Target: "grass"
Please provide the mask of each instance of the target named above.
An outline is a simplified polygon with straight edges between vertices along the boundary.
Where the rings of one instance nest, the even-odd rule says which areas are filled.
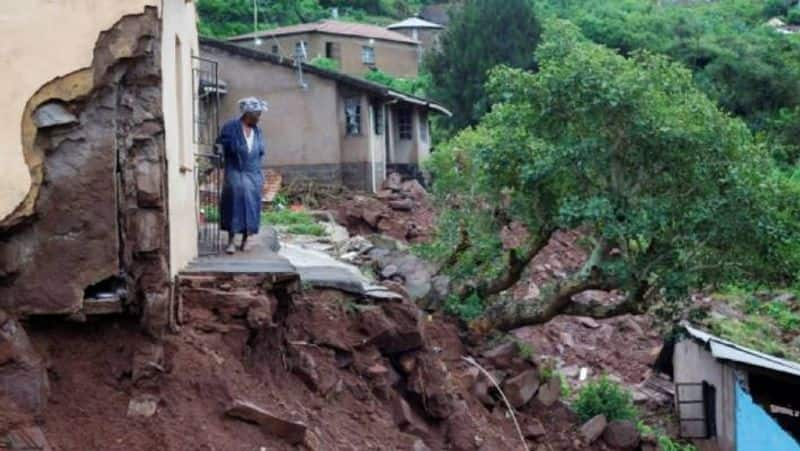
[[[282,227],[288,233],[302,235],[323,236],[326,232],[323,226],[317,223],[311,215],[302,211],[293,211],[286,209],[281,210],[274,210],[262,212],[261,219],[262,224]]]
[[[714,334],[743,346],[749,347],[777,357],[800,361],[800,350],[791,344],[800,334],[800,305],[795,301],[778,300],[771,294],[741,287],[725,287],[721,292],[714,295],[715,301],[725,303],[743,314],[741,318],[711,316],[702,321]]]

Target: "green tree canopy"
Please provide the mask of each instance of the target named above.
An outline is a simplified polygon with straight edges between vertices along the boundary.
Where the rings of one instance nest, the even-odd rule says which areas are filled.
[[[490,69],[499,64],[531,70],[535,67],[534,51],[539,40],[540,28],[530,0],[467,0],[458,8],[454,8],[449,26],[440,39],[440,45],[438,49],[429,53],[426,63],[427,69],[432,75],[431,95],[449,106],[454,116],[445,125],[452,131],[475,124],[489,108],[484,87]]]
[[[656,299],[673,303],[686,297],[689,289],[741,278],[774,282],[792,280],[800,266],[797,183],[781,175],[763,146],[756,145],[745,123],[728,115],[696,87],[690,71],[664,57],[637,51],[626,57],[587,40],[570,23],[558,21],[550,25],[544,43],[538,51],[539,73],[504,67],[493,70],[487,90],[496,103],[476,128],[465,130],[433,155],[434,193],[446,210],[440,245],[455,252],[448,257],[450,274],[465,275],[460,265],[473,265],[475,279],[461,278],[460,295],[487,298],[501,293],[517,280],[522,269],[558,229],[582,229],[589,257],[583,269],[543,288],[537,300],[523,301],[502,297],[488,308],[480,323],[504,329],[547,320],[560,312],[581,307],[571,301],[573,295],[589,289],[621,289],[629,297],[619,305],[585,313],[608,314],[642,308]],[[481,247],[479,243],[498,242],[501,229],[514,221],[525,225],[530,237],[518,248],[504,252],[500,246]],[[459,246],[465,240],[474,246]]]

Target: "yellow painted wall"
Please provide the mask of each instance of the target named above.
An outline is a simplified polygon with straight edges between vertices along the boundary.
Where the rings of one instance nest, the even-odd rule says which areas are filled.
[[[0,47],[0,60],[4,66],[0,76],[0,163],[3,172],[0,178],[0,220],[4,219],[23,201],[31,186],[31,177],[23,156],[21,124],[26,104],[42,85],[56,78],[90,66],[95,42],[100,32],[109,28],[124,15],[142,13],[147,5],[159,5],[160,0],[126,0],[122,1],[96,0],[14,0],[2,2],[0,10],[0,34],[3,38]]]
[[[27,103],[43,85],[57,78],[77,73],[91,65],[95,43],[100,33],[110,28],[125,15],[142,13],[147,5],[158,7],[163,21],[162,63],[164,120],[168,171],[170,234],[170,267],[173,275],[197,254],[196,232],[197,228],[193,166],[192,105],[192,84],[191,55],[198,55],[198,48],[194,2],[190,0],[16,0],[3,2],[0,11],[0,36],[4,37],[0,49],[0,58],[5,68],[0,74],[0,168],[0,221],[9,217],[25,198],[31,188],[32,178],[24,157],[22,123]],[[92,89],[91,71],[84,71],[67,90],[60,90],[56,96],[73,97]],[[183,86],[182,105],[178,106],[175,48],[176,35],[180,38],[183,50],[181,64]],[[183,150],[180,147],[178,110],[183,114]]]
[[[195,194],[194,154],[196,149],[193,126],[193,85],[192,56],[199,56],[199,47],[196,26],[195,2],[183,0],[162,0],[162,60],[163,106],[168,174],[168,212],[170,232],[170,269],[173,276],[186,266],[197,254],[197,204]],[[176,51],[176,42],[180,42],[180,52]]]

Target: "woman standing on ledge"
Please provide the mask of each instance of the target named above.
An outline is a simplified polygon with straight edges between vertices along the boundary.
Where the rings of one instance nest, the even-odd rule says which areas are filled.
[[[262,162],[266,147],[261,129],[257,126],[262,112],[267,110],[267,102],[253,97],[239,100],[240,117],[229,121],[223,126],[215,144],[222,147],[225,164],[224,182],[221,199],[221,229],[228,232],[228,244],[226,250],[227,254],[233,254],[236,250],[234,239],[237,234],[242,234],[239,250],[244,251],[248,236],[258,233],[260,223],[261,201],[264,179],[262,172]]]

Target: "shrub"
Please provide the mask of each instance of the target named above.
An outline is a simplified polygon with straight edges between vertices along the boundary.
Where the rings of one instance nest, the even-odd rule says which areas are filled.
[[[318,57],[311,60],[310,64],[321,69],[337,72],[340,70],[340,65],[338,61],[330,58],[322,57]]]
[[[449,314],[454,315],[465,321],[470,321],[481,315],[485,307],[481,299],[476,295],[474,294],[462,300],[462,299],[454,295],[448,298],[445,304],[445,311]]]
[[[573,406],[581,421],[587,421],[597,415],[604,414],[609,421],[616,420],[635,420],[637,413],[634,406],[631,394],[626,390],[604,376],[599,379],[589,383],[578,392],[576,401]]]
[[[787,21],[789,24],[796,25],[800,25],[800,7],[796,7],[794,8],[788,12],[787,17]]]

